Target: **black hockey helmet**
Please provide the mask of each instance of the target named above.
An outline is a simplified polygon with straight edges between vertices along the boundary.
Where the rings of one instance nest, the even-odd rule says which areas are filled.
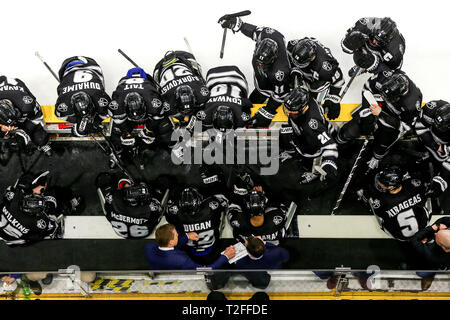
[[[72,95],[71,99],[71,103],[73,108],[76,115],[81,117],[88,116],[92,115],[94,111],[94,106],[91,99],[89,95],[82,91],[81,91]]]
[[[409,89],[409,81],[407,77],[403,74],[399,73],[395,73],[384,82],[381,87],[381,93],[385,100],[391,102],[395,102],[399,100],[401,96],[406,95]]]
[[[142,182],[141,182],[137,184],[128,185],[130,186],[124,188],[123,191],[123,200],[130,205],[133,206],[139,205],[142,206],[148,203],[150,199],[150,191],[146,183]]]
[[[284,102],[284,107],[290,112],[299,112],[305,106],[306,106],[310,98],[308,90],[306,90],[306,89],[299,87],[293,89],[285,99]]]
[[[310,62],[314,60],[316,53],[317,45],[313,40],[305,38],[298,41],[295,45],[292,50],[292,56],[293,64],[299,68],[303,68],[309,65]]]
[[[380,46],[384,46],[388,44],[389,42],[394,36],[397,31],[397,27],[395,22],[390,18],[386,17],[381,19],[380,26],[374,30],[373,37],[375,41],[376,39],[376,45]]]
[[[194,93],[192,89],[189,85],[180,85],[176,90],[176,99],[178,107],[179,112],[184,115],[189,115],[192,111],[194,108],[196,103],[196,99]]]
[[[45,208],[45,199],[42,195],[34,194],[28,194],[24,196],[23,196],[22,200],[20,204],[20,208],[23,213],[35,216],[40,214],[44,212]]]
[[[3,99],[1,100],[0,101],[0,124],[8,126],[12,126],[13,125],[18,121],[21,116],[21,112],[16,108],[13,106],[12,102],[8,99]]]
[[[39,186],[45,186],[49,181],[49,171],[39,171],[41,172],[33,173],[29,172],[22,175],[18,180],[16,184],[17,188],[21,189],[25,192],[30,192],[35,188]]]
[[[196,188],[191,187],[187,187],[189,188],[185,188],[181,193],[181,196],[179,201],[179,205],[180,209],[183,213],[187,213],[192,215],[196,214],[200,206],[202,201],[202,197]]]
[[[450,130],[450,104],[445,104],[440,107],[435,111],[433,129],[435,128],[437,131],[442,132],[446,132]]]
[[[264,38],[257,43],[254,54],[255,61],[257,65],[258,69],[265,70],[271,65],[275,62],[278,56],[278,44],[272,39],[268,38]]]
[[[403,177],[403,171],[397,166],[389,166],[380,170],[375,176],[375,188],[381,192],[385,192],[389,189],[394,190],[400,187],[402,183]]]
[[[145,117],[146,113],[146,108],[144,100],[141,94],[140,94],[136,92],[129,92],[125,97],[124,102],[128,118],[133,121],[137,121],[141,120]]]
[[[221,105],[217,107],[218,108],[214,111],[213,118],[213,124],[214,128],[219,130],[221,131],[225,131],[229,129],[233,129],[234,123],[234,115],[232,110],[229,106]]]
[[[257,190],[253,190],[248,194],[248,198],[246,202],[246,206],[250,214],[250,216],[259,216],[264,214],[266,206],[267,199],[264,195],[263,192]]]

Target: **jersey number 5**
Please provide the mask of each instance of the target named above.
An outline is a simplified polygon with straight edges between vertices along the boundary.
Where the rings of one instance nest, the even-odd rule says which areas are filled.
[[[410,237],[414,235],[414,234],[418,232],[418,223],[415,217],[413,209],[409,209],[409,210],[402,212],[396,216],[400,227],[402,228],[401,231],[404,237]]]

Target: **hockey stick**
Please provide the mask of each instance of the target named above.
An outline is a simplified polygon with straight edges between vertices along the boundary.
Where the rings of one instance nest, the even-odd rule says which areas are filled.
[[[336,209],[337,211],[343,198],[352,179],[355,171],[358,166],[360,161],[362,158],[362,154],[366,148],[368,144],[369,140],[367,139],[366,138],[361,149],[355,161],[347,179],[342,190],[336,203],[333,209],[332,210],[331,215],[335,215]]]
[[[114,157],[114,161],[120,170],[133,182],[134,182],[134,180],[129,172],[125,169],[121,163],[121,160],[116,151],[114,146],[110,140],[109,140],[103,132],[103,130],[99,130],[104,139],[107,143],[110,149],[112,154]],[[94,135],[90,135],[98,145],[101,146],[99,142],[95,139]],[[101,147],[109,157],[110,154],[102,147]]]
[[[133,65],[137,68],[140,68],[133,60],[120,49],[118,49],[118,52],[127,60]]]
[[[50,67],[45,61],[39,53],[40,52],[36,51],[35,54],[41,61],[45,66],[58,82],[60,82],[59,78],[58,77]]]
[[[335,213],[338,209],[343,198],[352,179],[355,171],[358,166],[361,159],[362,158],[362,154],[367,147],[369,140],[367,137],[364,141],[362,148],[361,148],[348,177],[341,192],[337,201],[333,209],[332,210],[331,215],[335,215]],[[371,105],[378,105],[377,101],[375,99],[372,94],[368,91],[364,91],[363,95],[366,99]],[[348,89],[352,81],[356,76],[359,72],[360,68],[358,70],[349,82],[344,90],[343,94],[341,95],[342,97],[344,93],[345,95],[346,90],[345,89],[349,90]]]
[[[349,88],[352,83],[357,76],[361,74],[362,69],[359,67],[357,67],[356,71],[353,76],[352,76],[344,89],[340,95],[341,100],[342,99],[344,95],[345,95]]]
[[[287,219],[285,224],[285,228],[287,231],[290,226],[296,211],[297,207],[296,203],[292,202],[291,202],[290,206],[287,212]]]
[[[191,53],[194,57],[195,59],[195,56],[192,51],[192,49],[186,37],[184,37],[184,40],[190,54]]]
[[[222,59],[224,54],[224,49],[226,40],[227,28],[224,28],[222,42],[220,54],[220,58]],[[235,17],[246,16],[251,14],[251,12],[250,10],[247,10],[243,11],[232,14],[226,15],[229,17]]]

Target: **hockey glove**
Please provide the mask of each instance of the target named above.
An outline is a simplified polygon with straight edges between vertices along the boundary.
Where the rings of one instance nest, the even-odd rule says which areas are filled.
[[[434,198],[439,197],[447,188],[447,183],[443,178],[439,176],[438,176],[433,177],[433,178],[429,188],[426,194],[426,196]]]
[[[340,107],[340,98],[339,96],[331,95],[327,95],[324,102],[323,107],[328,119],[333,120],[339,117],[341,105]]]
[[[139,132],[138,135],[142,140],[145,144],[149,145],[153,143],[155,140],[155,138],[153,132],[143,130]]]
[[[357,74],[358,70],[360,67],[355,65],[354,67],[353,65],[353,67],[349,69],[348,74],[349,77],[351,78],[355,76]]]
[[[310,172],[305,172],[301,175],[299,184],[302,185],[308,184],[315,181],[320,179],[321,175],[319,174],[314,173]]]
[[[287,150],[280,153],[279,158],[281,161],[282,164],[283,162],[293,158],[294,154],[295,154],[295,150]]]
[[[53,222],[56,224],[56,225],[52,233],[49,235],[50,239],[62,239],[64,235],[64,220],[62,217],[58,222],[58,219],[59,217],[54,219],[57,220]],[[52,215],[51,217],[53,217]]]
[[[368,168],[367,172],[366,170],[366,175],[377,168],[378,168],[379,164],[379,160],[374,157],[373,157],[367,162]]]
[[[332,160],[326,160],[321,163],[321,168],[326,174],[326,178],[328,181],[332,181],[336,180],[337,176],[337,167],[336,163]]]
[[[362,49],[355,52],[353,56],[354,63],[358,66],[370,72],[374,71],[377,67],[379,63],[379,58],[370,52],[369,53],[366,49],[362,48]]]
[[[223,28],[227,28],[230,29],[235,33],[239,31],[242,25],[242,21],[240,17],[238,17],[227,15],[223,15],[218,21],[218,22]]]
[[[264,107],[261,107],[258,111],[253,117],[250,121],[251,125],[251,127],[255,128],[262,127],[267,127],[271,124],[272,120],[275,116],[275,114],[272,114],[267,111]]]
[[[135,138],[131,135],[127,134],[129,135],[121,135],[120,139],[123,146],[134,146],[135,142]]]
[[[218,182],[221,180],[218,173],[214,169],[212,166],[208,165],[201,165],[199,171],[200,171],[200,175],[204,184],[206,185]]]
[[[344,40],[344,46],[353,51],[357,50],[364,46],[364,44],[368,41],[369,37],[361,32],[359,31],[354,31],[349,34],[349,36],[348,34]]]

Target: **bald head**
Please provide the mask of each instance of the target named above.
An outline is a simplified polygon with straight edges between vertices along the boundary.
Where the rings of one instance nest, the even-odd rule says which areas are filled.
[[[446,252],[450,252],[450,230],[445,229],[437,232],[435,236],[436,243]]]

